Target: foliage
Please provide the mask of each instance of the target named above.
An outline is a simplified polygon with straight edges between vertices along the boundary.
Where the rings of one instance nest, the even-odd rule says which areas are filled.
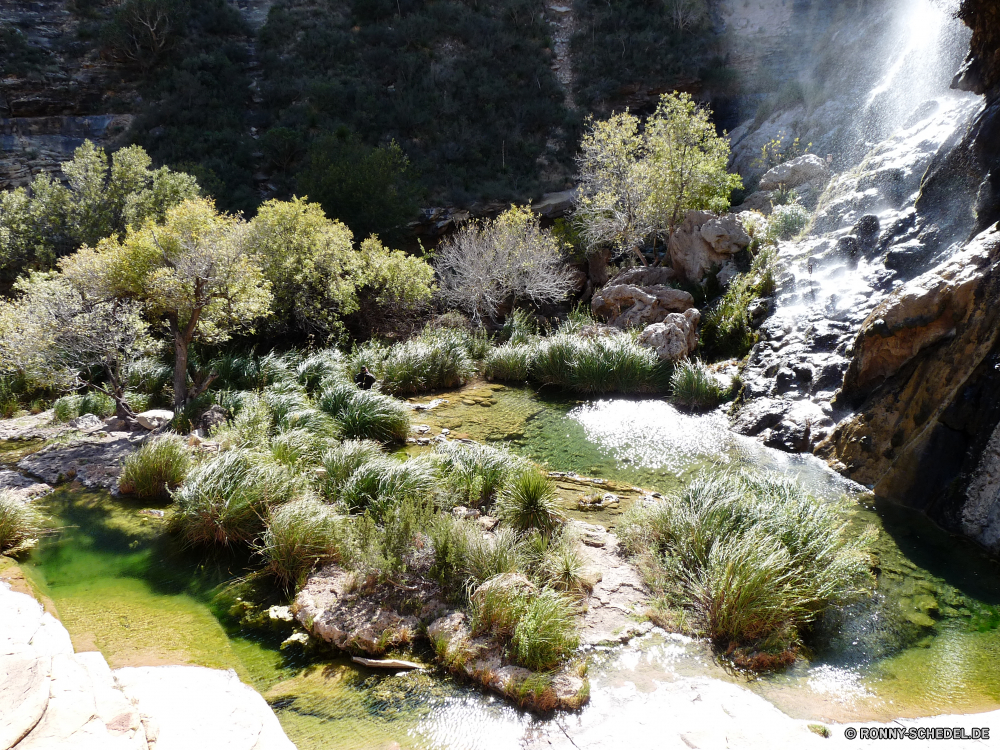
[[[124,494],[131,494],[142,500],[169,500],[171,492],[182,484],[192,465],[191,455],[183,439],[177,435],[165,435],[144,444],[135,452],[125,458],[118,481],[119,490]]]
[[[549,478],[533,468],[515,475],[500,494],[496,509],[499,518],[517,531],[523,532],[536,529],[550,536],[565,519],[556,502],[554,485]]]
[[[192,176],[166,168],[152,169],[150,156],[138,146],[123,148],[114,153],[109,161],[104,151],[88,140],[75,150],[73,159],[63,164],[62,170],[69,182],[65,186],[44,171],[35,177],[29,187],[0,192],[0,279],[14,279],[24,270],[46,270],[52,268],[57,260],[85,244],[93,244],[113,234],[123,234],[128,226],[141,224],[150,219],[162,220],[168,208],[198,195],[198,184]]]
[[[730,397],[730,388],[726,387],[700,360],[695,360],[682,360],[675,365],[671,381],[671,399],[674,403],[693,409],[712,409]]]
[[[534,670],[549,670],[555,667],[575,650],[579,642],[576,632],[575,611],[574,602],[564,594],[546,589],[528,601],[516,624],[511,640],[511,651],[516,661],[524,667]]]
[[[318,139],[312,144],[304,167],[297,177],[298,188],[322,205],[327,214],[339,218],[359,236],[378,234],[397,240],[403,236],[406,223],[416,215],[418,209],[417,190],[410,173],[409,161],[396,142],[372,148],[344,132]]]
[[[563,93],[550,67],[550,31],[539,3],[509,0],[486,3],[469,0],[427,3],[410,0],[352,0],[341,5],[284,3],[273,6],[259,38],[265,106],[274,125],[314,135],[316,144],[301,171],[308,172],[313,155],[331,161],[334,174],[347,174],[348,184],[360,182],[358,195],[343,190],[345,202],[354,205],[381,188],[366,175],[348,174],[349,165],[360,163],[369,174],[379,174],[378,165],[365,166],[366,161],[396,160],[387,144],[394,140],[411,161],[413,173],[430,192],[430,205],[463,204],[480,198],[505,199],[541,191],[537,160],[567,161],[565,149],[547,149],[546,143],[555,129],[572,123],[563,104]],[[400,223],[398,218],[371,214],[373,230],[357,227],[310,185],[303,190],[358,232],[380,231]],[[368,148],[367,153],[354,144],[359,140]],[[377,193],[373,206],[383,202]]]
[[[343,484],[338,497],[351,512],[368,512],[375,521],[383,521],[393,509],[406,502],[425,501],[435,486],[436,475],[430,461],[418,458],[402,461],[389,457],[378,457],[360,465]]]
[[[267,313],[272,298],[261,270],[247,250],[248,233],[244,221],[218,212],[209,200],[189,200],[168,210],[163,224],[149,222],[141,228],[131,227],[123,241],[116,236],[101,241],[96,248],[85,247],[60,263],[64,274],[88,298],[133,300],[143,305],[150,317],[165,324],[173,344],[175,357],[173,386],[175,411],[179,409],[206,389],[209,383],[207,373],[197,373],[191,390],[188,385],[188,361],[191,342],[222,343],[237,329],[247,329],[255,319]]]
[[[491,350],[484,362],[483,373],[488,379],[512,383],[523,383],[530,379],[532,361],[536,350],[535,343],[516,345],[507,343]]]
[[[318,564],[338,556],[339,549],[343,543],[342,519],[337,516],[331,508],[315,500],[303,499],[290,502],[272,511],[267,528],[256,551],[266,560],[266,571],[272,575],[283,588],[291,589],[312,569]]]
[[[728,172],[729,144],[725,137],[718,135],[710,119],[710,111],[697,105],[688,93],[663,94],[653,115],[646,120],[641,130],[639,119],[626,111],[603,121],[590,120],[577,161],[581,182],[576,218],[588,247],[611,247],[620,255],[634,251],[645,264],[640,249],[647,237],[663,231],[671,234],[690,209],[727,210],[731,192],[742,184],[739,176]]]
[[[263,519],[270,508],[302,496],[303,491],[300,480],[284,467],[265,461],[262,457],[244,449],[234,449],[223,452],[216,457],[199,465],[189,473],[184,483],[173,495],[177,510],[171,519],[171,526],[187,544],[229,546],[250,544],[263,530]]]
[[[774,206],[768,221],[767,239],[772,243],[777,243],[777,241],[790,239],[805,229],[809,222],[809,211],[796,202],[788,204]]]
[[[524,461],[504,448],[476,443],[471,444],[449,441],[436,445],[435,454],[440,457],[441,468],[447,474],[449,483],[456,492],[459,502],[474,508],[488,507],[513,474],[523,469]]]
[[[406,342],[387,347],[372,341],[356,349],[350,356],[350,366],[353,371],[360,371],[361,366],[367,366],[380,382],[382,389],[394,394],[409,394],[456,388],[465,384],[476,371],[470,353],[470,334],[456,329],[427,329],[420,335]]]
[[[485,320],[495,321],[504,317],[518,301],[537,304],[562,301],[572,287],[573,280],[562,259],[563,247],[550,231],[542,228],[538,219],[529,207],[512,207],[491,221],[467,223],[443,241],[435,257],[434,265],[441,282],[440,297],[447,304],[457,307],[471,316],[476,323]]]
[[[603,337],[588,338],[573,334],[557,334],[539,342],[532,366],[532,377],[543,384],[557,385],[574,391],[586,393],[649,393],[663,390],[664,368],[668,366],[661,362],[653,350],[639,345],[631,334],[620,334]]]
[[[370,440],[346,440],[329,448],[321,457],[322,474],[320,484],[324,496],[332,500],[338,499],[343,486],[356,470],[363,465],[383,456],[380,444]]]
[[[373,390],[366,391],[356,389],[353,384],[340,384],[329,387],[320,394],[318,406],[336,420],[342,437],[346,439],[371,440],[388,443],[404,440],[410,429],[410,414],[408,409],[399,401]]]
[[[844,504],[826,504],[808,495],[794,480],[765,474],[734,472],[697,479],[681,492],[655,505],[636,506],[626,514],[620,533],[627,550],[643,560],[653,590],[694,614],[718,647],[731,653],[743,650],[779,653],[795,646],[803,629],[826,609],[869,591],[873,582],[868,552],[874,529],[852,538],[847,533]]]
[[[38,539],[44,532],[42,521],[40,516],[36,509],[29,504],[23,502],[13,493],[7,490],[0,490],[0,553],[9,555],[13,555],[29,549],[34,546]]]
[[[714,357],[734,357],[743,358],[757,341],[756,333],[752,330],[749,312],[750,304],[760,298],[769,296],[774,293],[776,282],[777,251],[769,246],[759,251],[747,273],[739,274],[733,279],[720,300],[706,312],[701,332],[703,351]]]
[[[478,533],[471,535],[466,544],[464,572],[470,585],[480,585],[492,578],[505,573],[514,573],[521,570],[525,562],[524,551],[521,546],[519,536],[512,528],[500,527],[491,538]]]
[[[809,153],[813,143],[807,144],[803,146],[799,137],[797,136],[789,142],[787,134],[783,130],[777,137],[773,138],[762,146],[760,154],[752,165],[755,169],[765,172],[778,165]]]

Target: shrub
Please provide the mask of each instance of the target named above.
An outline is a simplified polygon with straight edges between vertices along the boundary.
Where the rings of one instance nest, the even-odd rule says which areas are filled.
[[[840,605],[871,588],[872,582],[867,551],[873,539],[873,528],[854,538],[847,536],[844,504],[825,503],[808,495],[793,480],[764,474],[734,472],[697,479],[680,493],[652,506],[635,506],[627,512],[619,533],[628,552],[644,560],[647,580],[654,591],[693,614],[718,646],[730,654],[756,650],[775,654],[796,646],[800,631],[830,606]]]
[[[343,486],[350,477],[359,467],[384,455],[379,443],[367,440],[347,440],[328,449],[322,456],[320,461],[323,471],[320,483],[323,494],[330,499],[337,499]]]
[[[488,379],[506,382],[524,383],[530,379],[532,362],[535,355],[536,345],[532,344],[522,344],[518,345],[507,343],[493,349],[487,354],[484,363],[483,373]]]
[[[697,360],[686,360],[676,363],[671,380],[671,399],[674,403],[693,409],[710,409],[717,406],[728,398],[730,392],[702,362]]]
[[[475,533],[468,541],[465,558],[465,572],[469,583],[478,585],[500,574],[517,572],[521,570],[525,562],[524,552],[520,545],[518,534],[513,529],[501,528],[490,538]]]
[[[573,653],[579,644],[576,628],[576,610],[573,601],[564,594],[544,588],[537,596],[529,599],[518,620],[511,639],[511,647],[515,660],[521,665],[532,670],[551,670]]]
[[[315,500],[304,499],[291,502],[272,511],[267,529],[257,550],[266,560],[266,570],[286,589],[291,588],[319,563],[336,557],[343,540],[343,531],[340,518],[327,506]]]
[[[762,249],[756,256],[749,271],[734,278],[722,297],[705,315],[701,335],[704,350],[714,356],[725,357],[729,356],[743,358],[757,341],[757,336],[751,327],[749,305],[757,299],[773,294],[776,286],[777,251],[769,246]]]
[[[351,357],[352,363],[357,363],[356,369],[365,364],[381,382],[383,389],[394,394],[422,392],[455,388],[464,384],[474,374],[475,369],[467,348],[468,333],[448,329],[441,329],[427,332],[416,338],[389,348],[369,345],[355,352]]]
[[[319,399],[319,407],[336,420],[342,437],[346,439],[368,439],[388,443],[404,440],[410,429],[410,413],[404,404],[390,397],[374,391],[359,391],[351,385],[340,384],[324,390]]]
[[[156,500],[166,500],[170,498],[170,492],[182,484],[191,466],[191,456],[182,438],[177,435],[164,435],[142,446],[123,461],[121,473],[118,482],[119,490],[125,494],[132,494],[141,499]]]
[[[346,374],[344,370],[344,358],[339,350],[330,348],[318,351],[303,359],[295,368],[296,380],[311,394],[317,392],[324,383],[338,380],[346,380]]]
[[[515,575],[511,576],[500,574],[481,583],[470,598],[470,628],[473,636],[488,634],[504,642],[513,636],[519,620],[527,608],[533,587],[528,579]]]
[[[555,501],[555,486],[548,478],[536,470],[532,469],[523,472],[513,478],[500,495],[496,511],[499,518],[518,531],[537,529],[549,536],[565,520]]]
[[[115,413],[115,404],[112,398],[106,394],[96,391],[91,391],[83,395],[80,402],[79,409],[81,414],[91,414],[103,418],[109,417]]]
[[[0,490],[0,553],[12,555],[29,549],[35,545],[38,539],[44,532],[41,518],[37,510],[30,505],[23,502],[11,492],[4,490]]]
[[[809,211],[799,203],[790,203],[785,205],[779,205],[774,207],[768,221],[767,238],[770,243],[775,243],[779,240],[786,240],[795,236],[804,230],[809,222]]]
[[[339,498],[352,512],[367,511],[377,520],[382,520],[392,508],[404,502],[425,500],[434,488],[436,477],[432,464],[427,460],[422,458],[400,461],[386,456],[373,459],[359,466],[343,484]]]
[[[588,344],[579,348],[570,383],[573,390],[583,393],[634,393],[651,391],[656,380],[656,374],[660,364],[659,358],[653,350],[638,344],[633,336],[625,334],[591,339]]]
[[[465,595],[465,584],[468,578],[467,571],[469,548],[473,538],[482,538],[481,529],[476,525],[463,519],[459,519],[450,514],[438,514],[426,530],[433,546],[434,560],[429,571],[429,576],[438,582],[449,599],[454,602],[460,601]]]
[[[73,393],[72,395],[63,396],[56,400],[53,407],[54,417],[61,422],[68,422],[80,416],[80,404],[82,397]]]
[[[414,551],[414,539],[417,532],[427,524],[428,505],[407,500],[386,508],[378,518],[368,512],[356,519],[353,525],[350,565],[364,575],[373,575],[383,581],[406,569],[408,560]]]
[[[490,503],[507,481],[511,474],[523,467],[524,461],[506,449],[480,444],[471,444],[455,442],[439,443],[435,449],[437,455],[441,457],[441,464],[450,482],[457,491],[462,502],[476,508]]]
[[[242,449],[234,449],[222,453],[217,457],[195,468],[188,476],[184,483],[173,495],[177,510],[171,521],[173,527],[186,543],[194,545],[217,544],[227,546],[250,543],[263,529],[263,519],[269,508],[299,497],[303,491],[298,479],[284,467],[265,461],[258,455]]]

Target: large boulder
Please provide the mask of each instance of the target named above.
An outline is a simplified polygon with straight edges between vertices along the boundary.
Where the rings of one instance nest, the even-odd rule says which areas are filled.
[[[688,211],[684,221],[674,232],[670,239],[668,248],[673,270],[680,279],[692,283],[699,282],[711,268],[721,266],[733,255],[749,246],[751,239],[737,217],[731,213],[721,216],[705,211]]]
[[[824,160],[814,154],[806,154],[778,165],[765,173],[760,182],[759,189],[764,191],[771,190],[795,188],[805,183],[817,180],[824,180],[830,176],[830,169]]]
[[[662,285],[667,285],[675,279],[676,275],[672,268],[660,266],[646,266],[627,269],[617,274],[608,284],[609,286],[622,285],[630,285],[644,287]]]
[[[141,426],[148,430],[155,430],[170,423],[174,416],[174,412],[167,410],[159,410],[155,409],[139,413],[135,418]]]
[[[660,359],[675,361],[689,356],[697,347],[697,327],[701,316],[697,309],[691,308],[682,313],[670,313],[663,322],[651,324],[644,329],[639,337],[639,343],[655,350]]]
[[[661,322],[671,313],[684,311],[694,306],[693,296],[688,292],[661,285],[640,288],[631,284],[619,284],[606,286],[594,294],[591,305],[593,313],[598,318],[608,320],[610,324],[618,328],[643,327],[651,323]]]

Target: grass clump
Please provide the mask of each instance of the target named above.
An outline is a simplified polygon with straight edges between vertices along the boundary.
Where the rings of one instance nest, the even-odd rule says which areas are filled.
[[[478,444],[469,444],[457,442],[445,442],[437,445],[435,449],[442,468],[447,475],[449,483],[454,490],[460,502],[475,508],[489,505],[509,479],[513,473],[523,467],[524,463],[518,456],[503,448]]]
[[[757,341],[757,335],[751,326],[749,307],[756,299],[772,295],[776,287],[777,253],[773,246],[766,246],[756,255],[749,271],[734,278],[723,295],[705,315],[701,333],[702,345],[705,351],[716,357],[744,357]]]
[[[799,203],[792,202],[787,204],[774,206],[771,214],[768,219],[767,231],[766,236],[768,241],[775,245],[779,240],[786,240],[796,236],[808,226],[810,217],[807,209]]]
[[[334,418],[343,439],[373,440],[383,443],[402,442],[410,430],[410,412],[403,403],[376,391],[357,390],[352,384],[338,384],[326,388],[320,395],[318,403],[320,409]]]
[[[513,478],[500,495],[497,505],[496,512],[499,518],[515,530],[524,532],[536,529],[549,537],[564,520],[563,514],[558,510],[555,494],[555,485],[545,476],[536,470],[530,469],[522,472]]]
[[[873,583],[868,550],[873,540],[873,529],[857,537],[848,536],[844,505],[825,503],[808,495],[792,480],[765,474],[734,472],[697,479],[682,492],[654,506],[636,506],[626,514],[621,532],[626,549],[639,559],[648,582],[666,608],[677,607],[740,667],[761,670],[789,663],[804,631],[823,611],[869,591]]]
[[[355,351],[351,358],[352,370],[359,371],[361,366],[366,366],[381,382],[382,389],[391,394],[410,394],[456,388],[466,383],[476,370],[470,352],[470,333],[461,329],[439,328],[425,330],[422,334],[408,341],[389,347],[375,343],[370,343]]]
[[[91,414],[103,418],[111,416],[115,413],[115,405],[112,398],[101,392],[93,391],[84,394],[72,394],[60,397],[53,405],[54,415],[57,420],[63,422],[68,422],[85,414]]]
[[[81,396],[73,394],[64,396],[56,400],[53,406],[54,418],[61,422],[68,422],[80,416],[80,409]]]
[[[131,494],[140,499],[164,501],[169,500],[171,491],[181,485],[189,472],[192,462],[190,453],[182,438],[177,435],[164,435],[142,446],[124,460],[118,482],[118,488],[124,494]]]
[[[551,670],[572,654],[579,644],[575,622],[576,608],[573,600],[564,594],[550,589],[543,589],[539,594],[528,601],[515,627],[511,641],[511,652],[517,662],[528,669],[537,670]]]
[[[419,458],[402,461],[386,456],[372,459],[359,466],[344,483],[339,494],[339,499],[352,512],[368,512],[377,520],[385,519],[391,509],[407,501],[421,501],[427,499],[436,484],[437,476],[432,463],[424,458]]]
[[[270,508],[300,497],[302,493],[301,481],[285,467],[266,461],[259,455],[244,449],[232,449],[192,470],[184,483],[173,495],[177,510],[171,522],[173,528],[189,545],[213,545],[229,546],[251,543],[263,531],[263,519]]]
[[[12,555],[28,550],[36,544],[38,539],[44,532],[41,516],[36,509],[29,504],[23,502],[11,492],[4,490],[0,490],[0,553]]]
[[[329,448],[321,457],[320,462],[322,470],[319,483],[323,495],[331,500],[337,499],[343,486],[355,471],[363,465],[384,456],[379,443],[367,440],[347,440]]]
[[[343,538],[342,521],[329,506],[313,499],[303,499],[290,502],[273,510],[270,515],[270,522],[256,551],[266,560],[266,571],[285,589],[293,588],[317,565],[327,560],[337,557]]]
[[[724,385],[718,379],[701,361],[697,360],[686,360],[676,363],[671,380],[671,398],[674,403],[693,409],[711,409],[730,398],[732,388]]]
[[[519,344],[507,343],[490,350],[483,363],[483,374],[489,379],[503,382],[524,383],[531,378],[532,364],[536,351],[536,345],[532,343]]]

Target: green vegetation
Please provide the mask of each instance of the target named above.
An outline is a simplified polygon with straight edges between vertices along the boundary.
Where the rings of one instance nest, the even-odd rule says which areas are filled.
[[[824,503],[806,494],[794,480],[763,474],[733,472],[698,479],[678,494],[654,505],[637,506],[628,512],[621,531],[625,545],[643,567],[648,583],[661,598],[661,607],[681,611],[680,621],[690,617],[695,629],[705,632],[737,665],[757,669],[786,665],[807,627],[829,607],[836,606],[868,592],[873,584],[868,549],[873,539],[873,530],[853,538],[846,533],[846,506]]]
[[[0,553],[11,555],[27,550],[34,546],[40,535],[44,533],[41,517],[35,509],[7,490],[0,490]]]
[[[671,393],[673,402],[692,409],[712,409],[732,396],[730,387],[726,387],[700,360],[683,360],[675,365],[671,379]]]
[[[523,467],[523,460],[504,448],[479,444],[470,444],[451,442],[444,442],[434,448],[441,466],[447,471],[451,484],[460,502],[474,508],[487,507],[495,500],[500,489],[505,486],[512,475]]]
[[[118,483],[119,490],[125,494],[131,494],[140,499],[149,500],[169,500],[171,492],[181,485],[192,465],[192,458],[183,438],[178,435],[164,435],[145,444],[123,461]]]
[[[395,399],[375,391],[360,391],[350,384],[337,384],[320,393],[318,407],[334,418],[339,428],[341,436],[346,439],[371,440],[388,443],[404,440],[409,431],[410,421],[409,410]]]
[[[266,571],[276,579],[280,585],[287,589],[292,588],[301,582],[303,577],[317,564],[336,557],[342,542],[341,520],[329,506],[315,500],[304,499],[290,502],[274,510],[271,514],[267,528],[257,549],[266,561]]]
[[[466,383],[476,373],[473,357],[481,346],[474,336],[464,329],[443,328],[439,329],[429,328],[408,341],[390,347],[373,340],[356,349],[349,358],[349,370],[357,372],[365,365],[376,377],[385,391],[395,394],[409,394],[456,388]]]
[[[548,478],[536,470],[530,469],[518,474],[510,481],[500,495],[497,505],[497,515],[512,528],[520,532],[536,529],[550,537],[564,519],[555,502],[555,486]]]

